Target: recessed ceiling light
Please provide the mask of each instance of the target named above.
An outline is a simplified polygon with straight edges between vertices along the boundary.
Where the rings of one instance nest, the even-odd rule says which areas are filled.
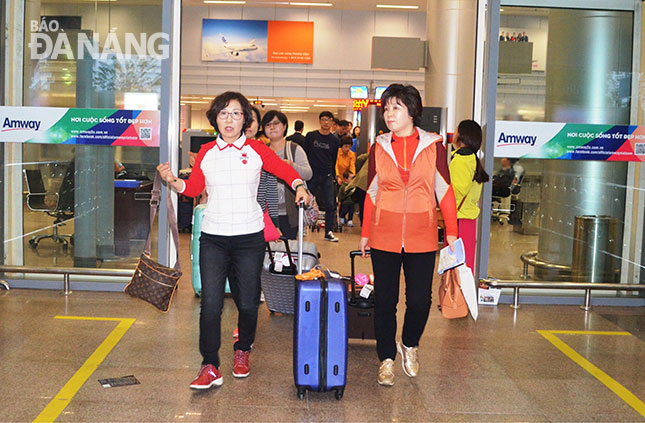
[[[240,0],[204,0],[203,2],[206,4],[246,4],[246,1]]]
[[[420,6],[408,5],[393,5],[381,4],[377,4],[376,7],[379,8],[384,8],[403,9],[418,9],[419,7]]]
[[[296,6],[312,6],[325,7],[329,7],[333,6],[333,3],[322,3],[302,2],[289,2],[289,5]]]

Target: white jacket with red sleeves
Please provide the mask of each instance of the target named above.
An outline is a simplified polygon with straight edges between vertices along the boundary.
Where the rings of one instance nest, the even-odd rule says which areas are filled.
[[[296,171],[279,157],[268,147],[258,140],[249,140],[243,135],[231,145],[220,138],[202,146],[198,154],[190,177],[181,193],[190,197],[198,196],[205,187],[209,196],[201,228],[202,232],[214,235],[232,236],[255,233],[264,230],[263,212],[257,201],[257,192],[262,168],[286,182],[293,188],[302,181]]]

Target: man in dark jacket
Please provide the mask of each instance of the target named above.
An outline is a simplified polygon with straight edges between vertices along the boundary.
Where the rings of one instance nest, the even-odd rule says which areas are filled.
[[[332,113],[328,111],[324,111],[319,114],[320,129],[308,133],[305,138],[304,149],[307,154],[308,160],[314,174],[308,183],[309,189],[315,193],[317,189],[321,189],[323,206],[325,210],[325,240],[333,242],[338,242],[332,231],[335,221],[336,214],[335,205],[335,194],[334,190],[335,168],[339,146],[339,139],[331,131],[334,118]]]

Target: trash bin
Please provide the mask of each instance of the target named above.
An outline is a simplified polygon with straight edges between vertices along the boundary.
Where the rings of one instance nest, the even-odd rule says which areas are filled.
[[[607,216],[584,215],[575,217],[572,267],[572,276],[575,281],[599,283],[620,283],[620,252],[619,248],[620,228],[618,219]]]

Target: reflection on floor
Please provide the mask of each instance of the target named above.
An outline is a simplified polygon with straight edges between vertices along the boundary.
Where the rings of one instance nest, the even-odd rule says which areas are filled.
[[[523,264],[520,258],[521,254],[530,251],[535,251],[538,247],[538,235],[525,235],[513,230],[513,225],[506,223],[502,225],[496,222],[491,222],[490,239],[489,266],[488,276],[500,279],[518,279],[523,271]]]
[[[118,324],[114,321],[60,320],[54,316],[129,318],[137,319],[86,381],[76,382],[78,391],[55,419],[60,422],[101,421],[256,421],[268,422],[325,421],[375,422],[388,421],[643,421],[645,411],[638,412],[545,339],[536,330],[630,331],[636,334],[645,315],[643,308],[615,308],[597,307],[585,314],[576,306],[551,306],[525,305],[516,312],[507,306],[481,307],[477,323],[470,318],[445,320],[434,304],[418,351],[421,368],[418,378],[411,379],[404,375],[397,356],[394,387],[381,387],[376,382],[378,362],[373,341],[350,341],[346,392],[342,401],[335,400],[332,393],[308,393],[305,400],[297,400],[292,375],[292,316],[270,314],[264,305],[260,306],[258,330],[251,359],[251,376],[243,380],[231,377],[233,332],[238,320],[233,299],[225,299],[221,355],[224,386],[204,392],[192,392],[188,387],[201,362],[198,346],[199,301],[192,289],[188,250],[188,235],[182,235],[181,260],[184,273],[169,314],[162,314],[146,304],[120,293],[74,292],[68,298],[51,291],[22,290],[0,291],[0,372],[2,376],[0,421],[33,421]],[[558,334],[558,338],[601,369],[637,398],[645,399],[644,348],[637,336],[613,336],[582,334]],[[338,235],[340,243],[323,242],[323,232],[309,233],[307,238],[319,246],[322,263],[345,274],[349,273],[348,251],[358,246],[359,228],[351,228]],[[133,374],[142,384],[105,389],[97,379],[120,377]],[[402,283],[399,307],[399,334],[401,329],[404,306]],[[359,271],[370,271],[370,260],[359,259]],[[512,237],[502,227],[498,234]]]

